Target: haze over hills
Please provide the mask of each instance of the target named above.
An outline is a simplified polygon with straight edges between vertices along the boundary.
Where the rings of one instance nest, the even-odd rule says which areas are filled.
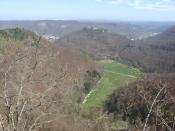
[[[76,31],[81,30],[86,27],[87,28],[101,29],[105,29],[109,31],[110,32],[119,34],[124,35],[131,39],[139,39],[151,36],[161,32],[165,30],[175,24],[175,23],[171,22],[95,22],[77,21],[73,21],[45,20],[42,20],[38,21],[0,21],[0,29],[12,28],[16,28],[17,27],[27,29],[37,33],[41,35],[43,35],[48,39],[54,40],[64,36],[72,32]]]
[[[155,36],[161,40],[165,40],[174,41],[175,39],[175,26],[174,26],[170,28],[165,31],[159,35]]]

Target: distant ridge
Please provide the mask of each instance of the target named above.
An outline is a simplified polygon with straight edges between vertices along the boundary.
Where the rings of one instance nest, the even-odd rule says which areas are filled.
[[[27,21],[0,21],[0,29],[12,28],[16,28],[17,27],[26,29],[37,33],[41,35],[52,35],[56,37],[62,37],[71,33],[75,31],[81,30],[86,27],[90,27],[101,28],[108,30],[111,32],[121,34],[126,36],[129,38],[142,38],[150,36],[153,33],[159,33],[165,30],[173,25],[173,23],[171,22],[165,22],[167,23],[161,22],[124,22],[120,21],[116,22],[109,22],[89,21],[85,21],[65,20],[47,20],[29,21],[25,20]]]
[[[56,44],[61,45],[65,47],[77,49],[86,53],[91,56],[95,59],[119,59],[119,55],[121,51],[130,46],[130,43],[133,42],[124,36],[117,34],[111,33],[104,29],[89,28],[85,28],[83,29],[69,34],[55,42]]]
[[[174,25],[173,27],[153,37],[148,38],[143,40],[137,41],[136,42],[136,46],[132,48],[128,49],[123,52],[122,53],[122,57],[124,61],[127,61],[133,65],[142,67],[145,71],[152,72],[174,72],[175,70],[175,27]]]

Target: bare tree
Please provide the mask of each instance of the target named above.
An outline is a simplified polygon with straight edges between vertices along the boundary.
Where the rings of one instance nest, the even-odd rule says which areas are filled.
[[[144,125],[143,131],[146,131],[147,128],[147,124],[149,120],[149,118],[152,112],[154,106],[157,100],[157,99],[162,91],[166,88],[165,84],[162,89],[161,87],[161,89],[157,94],[152,104],[151,105],[149,112],[146,118],[146,121]],[[170,131],[171,131],[171,130],[170,129]]]
[[[8,69],[4,68],[1,69],[1,73],[3,77],[3,80],[1,80],[2,85],[3,84],[1,88],[2,92],[0,95],[0,130],[5,131],[30,131],[34,130],[39,127],[43,124],[52,122],[52,119],[49,117],[53,114],[46,111],[42,110],[43,106],[47,104],[47,99],[45,99],[45,97],[49,97],[49,92],[54,88],[50,87],[46,90],[40,94],[35,93],[30,89],[25,88],[26,84],[30,83],[29,78],[33,76],[36,69],[37,62],[41,62],[37,58],[37,53],[38,49],[35,45],[35,50],[30,46],[30,47],[26,53],[19,58],[15,59],[16,56],[13,56],[11,60],[12,60],[10,64],[6,64],[7,68]],[[29,68],[30,60],[28,60],[32,57],[30,51],[34,51],[34,66],[30,67]],[[41,39],[41,38],[41,36],[37,42],[38,45]]]

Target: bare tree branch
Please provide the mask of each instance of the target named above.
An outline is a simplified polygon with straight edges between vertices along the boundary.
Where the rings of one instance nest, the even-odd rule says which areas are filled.
[[[161,93],[166,87],[166,85],[164,85],[162,89],[158,92],[152,104],[148,114],[146,118],[146,121],[144,125],[143,131],[146,131],[148,120],[149,122],[149,118],[151,114],[153,108],[157,100],[157,99]]]

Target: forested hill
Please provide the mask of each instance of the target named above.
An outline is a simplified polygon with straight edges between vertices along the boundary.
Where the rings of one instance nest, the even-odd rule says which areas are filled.
[[[136,43],[134,47],[126,49],[121,55],[123,61],[127,62],[135,66],[140,67],[145,71],[148,72],[174,72],[175,70],[175,32],[175,28],[173,27],[164,32],[157,35],[153,37],[150,37],[146,39],[135,41],[135,43]]]
[[[39,130],[39,127],[50,130],[60,130],[64,129],[67,131],[72,131],[72,127],[75,131],[85,129],[91,131],[90,127],[87,126],[85,118],[80,119],[77,115],[76,119],[73,115],[77,113],[77,111],[80,107],[78,105],[83,99],[86,95],[84,91],[84,83],[87,76],[87,72],[96,71],[96,72],[101,69],[97,64],[92,61],[87,61],[86,57],[80,53],[75,51],[59,47],[58,45],[54,45],[50,43],[46,40],[39,37],[32,32],[17,28],[16,29],[0,30],[0,100],[0,119],[1,117],[0,123],[4,126],[0,126],[0,130],[6,129],[7,126],[11,131],[16,129],[21,130]],[[37,119],[37,126],[34,124]]]

